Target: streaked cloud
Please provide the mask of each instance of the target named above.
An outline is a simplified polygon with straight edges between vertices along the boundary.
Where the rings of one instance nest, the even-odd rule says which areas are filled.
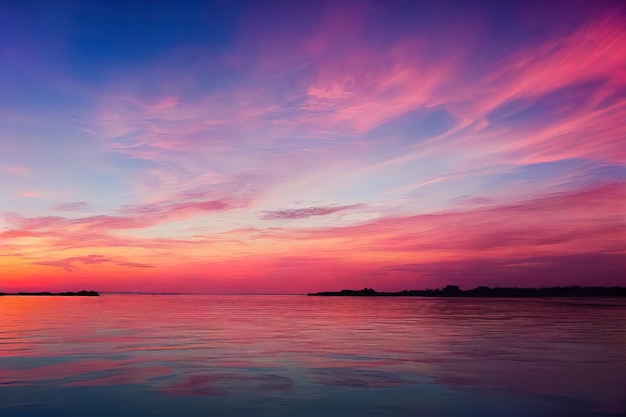
[[[350,205],[331,207],[312,207],[292,209],[268,211],[260,217],[264,220],[278,220],[301,219],[308,218],[314,216],[323,216],[348,210],[353,210],[362,206],[357,204],[355,205]]]
[[[69,272],[73,271],[76,267],[76,264],[91,265],[95,264],[110,263],[119,266],[134,268],[152,268],[155,266],[133,262],[130,262],[118,259],[114,259],[99,255],[91,255],[65,258],[57,260],[36,262],[35,264],[56,267],[60,267]]]
[[[76,211],[85,210],[90,208],[89,204],[85,202],[68,202],[66,203],[60,203],[56,204],[51,207],[52,210],[61,211]]]

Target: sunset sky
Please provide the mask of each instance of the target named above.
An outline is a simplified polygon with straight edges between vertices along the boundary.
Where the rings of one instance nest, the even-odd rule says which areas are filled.
[[[380,290],[417,289],[455,284],[461,286],[626,285],[626,9],[622,2],[584,1],[351,1],[214,1],[97,2],[79,1],[0,3],[0,291],[35,290],[74,290],[236,293],[290,293],[370,287]]]

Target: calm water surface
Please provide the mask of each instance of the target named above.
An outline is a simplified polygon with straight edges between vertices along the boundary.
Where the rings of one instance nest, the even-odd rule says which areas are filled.
[[[626,416],[626,300],[568,299],[515,300],[507,299],[330,298],[295,296],[185,296],[105,295],[98,298],[0,297],[0,416],[385,416]]]

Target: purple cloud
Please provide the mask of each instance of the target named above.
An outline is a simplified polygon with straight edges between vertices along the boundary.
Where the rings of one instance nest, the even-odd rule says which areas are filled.
[[[363,206],[359,204],[353,204],[355,205],[350,205],[327,207],[311,207],[299,209],[292,209],[272,211],[268,211],[260,218],[264,220],[269,220],[302,219],[317,216],[323,216],[343,211],[350,210],[361,207]]]

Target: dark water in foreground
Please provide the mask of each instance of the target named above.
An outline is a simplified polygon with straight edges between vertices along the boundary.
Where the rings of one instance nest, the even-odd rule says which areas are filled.
[[[326,298],[298,296],[149,296],[105,295],[98,298],[0,297],[0,416],[362,416],[626,416],[626,299],[533,299]]]

